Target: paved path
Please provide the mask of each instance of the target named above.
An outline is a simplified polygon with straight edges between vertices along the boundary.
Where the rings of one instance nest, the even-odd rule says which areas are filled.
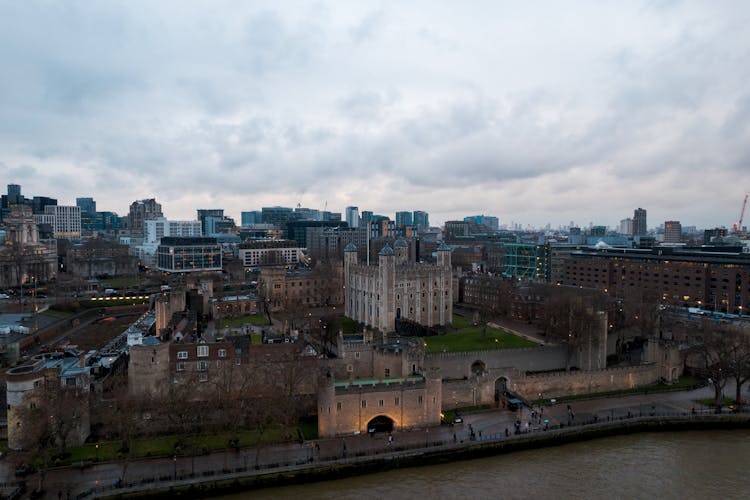
[[[427,429],[393,432],[393,441],[389,443],[388,434],[364,435],[352,435],[343,437],[236,450],[230,450],[192,457],[160,458],[104,463],[81,469],[72,467],[49,470],[45,478],[46,498],[56,499],[59,491],[64,499],[69,492],[72,498],[84,491],[100,486],[112,486],[120,479],[124,483],[136,483],[145,478],[155,478],[163,484],[176,478],[204,477],[207,472],[246,470],[251,474],[258,465],[260,474],[270,468],[282,466],[303,466],[310,463],[338,460],[351,460],[359,457],[420,448],[437,444],[460,445],[470,440],[473,431],[476,440],[505,438],[506,429],[513,435],[516,421],[521,421],[521,429],[525,431],[527,421],[532,429],[541,429],[545,418],[551,428],[561,424],[568,425],[571,418],[567,402],[554,405],[534,408],[543,418],[532,419],[531,410],[525,408],[516,412],[499,409],[463,415],[464,423],[453,426],[446,425]],[[596,416],[601,421],[619,417],[672,413],[689,413],[695,405],[695,400],[712,397],[713,393],[709,386],[694,390],[665,393],[654,393],[576,401],[570,403],[573,422],[590,421]],[[0,473],[8,480],[13,480],[11,465],[0,460]],[[27,478],[31,489],[37,485],[38,475]],[[725,394],[734,394],[734,387],[728,384]],[[696,412],[709,411],[697,405]]]

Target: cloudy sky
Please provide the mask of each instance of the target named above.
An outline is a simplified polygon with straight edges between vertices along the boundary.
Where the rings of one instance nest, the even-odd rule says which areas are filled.
[[[347,204],[392,216],[395,210],[427,210],[433,224],[478,213],[499,216],[501,223],[615,225],[640,205],[648,210],[650,227],[671,218],[696,226],[731,225],[738,217],[743,196],[750,188],[750,4],[746,0],[684,2],[667,0],[606,2],[398,1],[267,2],[233,1],[0,1],[0,182],[22,184],[24,195],[56,196],[61,204],[74,203],[76,196],[94,196],[100,209],[125,213],[132,200],[155,196],[169,218],[195,218],[195,208],[224,208],[231,216],[268,205],[304,206],[342,212]]]

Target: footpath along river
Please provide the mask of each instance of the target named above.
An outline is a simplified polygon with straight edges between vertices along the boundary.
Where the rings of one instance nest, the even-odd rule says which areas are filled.
[[[428,500],[444,499],[527,498],[536,500],[553,499],[714,499],[750,498],[750,431],[734,430],[730,431],[698,431],[659,433],[645,433],[601,439],[567,445],[513,453],[490,458],[455,462],[450,464],[404,469],[332,481],[260,490],[222,497],[230,500],[291,498],[352,500],[414,498]]]

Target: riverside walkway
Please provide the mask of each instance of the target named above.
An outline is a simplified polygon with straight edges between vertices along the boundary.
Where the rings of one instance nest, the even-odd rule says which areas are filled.
[[[139,492],[203,486],[209,490],[219,481],[236,482],[248,488],[288,482],[330,478],[405,465],[415,465],[439,458],[443,461],[505,452],[526,447],[545,446],[544,441],[562,440],[585,431],[593,435],[596,431],[616,433],[614,427],[637,430],[649,423],[666,424],[684,422],[704,423],[743,419],[750,423],[750,414],[715,414],[693,402],[711,396],[711,389],[704,387],[697,390],[633,395],[593,399],[540,407],[513,412],[498,409],[464,415],[463,425],[433,427],[426,429],[393,432],[391,444],[385,435],[357,435],[235,450],[231,449],[198,456],[180,456],[101,463],[85,468],[67,467],[48,469],[45,479],[45,498],[97,498]],[[28,488],[33,489],[39,480],[35,474],[27,478]]]

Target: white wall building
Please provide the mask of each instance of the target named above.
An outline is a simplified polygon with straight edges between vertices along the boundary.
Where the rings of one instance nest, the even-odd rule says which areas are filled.
[[[81,209],[77,206],[49,205],[45,207],[45,216],[35,220],[39,223],[43,222],[52,224],[53,234],[55,238],[75,239],[80,239],[81,235]]]

